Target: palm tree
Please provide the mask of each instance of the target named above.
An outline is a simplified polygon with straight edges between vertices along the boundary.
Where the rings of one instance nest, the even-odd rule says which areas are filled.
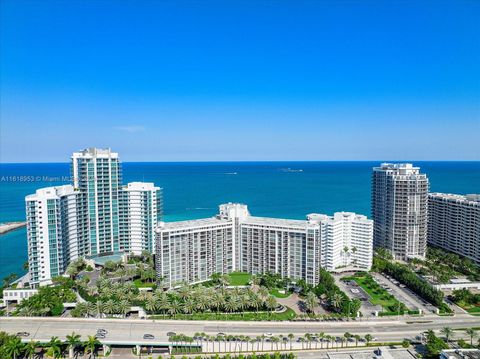
[[[47,344],[48,349],[47,353],[48,355],[53,357],[54,358],[58,358],[61,356],[62,352],[62,342],[58,337],[54,336],[53,336],[49,342]]]
[[[354,335],[355,341],[356,346],[358,346],[358,343],[361,337],[359,336],[361,335],[356,334],[358,335]]]
[[[242,312],[242,317],[244,314],[244,312],[246,308],[248,308],[251,303],[250,298],[247,294],[246,294],[239,296],[239,306]]]
[[[453,337],[453,329],[449,327],[445,327],[441,329],[440,332],[444,335],[447,342],[448,344],[449,342],[451,337]]]
[[[183,309],[184,313],[189,314],[194,313],[197,306],[195,299],[190,297],[185,302],[183,306]]]
[[[260,297],[261,298],[265,301],[266,299],[269,295],[268,289],[264,287],[260,287],[258,290],[258,294]]]
[[[22,342],[21,343],[21,339],[15,336],[15,337],[10,338],[5,345],[5,353],[7,354],[14,359],[16,359],[22,352],[24,346]]]
[[[292,350],[292,342],[295,337],[293,333],[289,333],[288,336],[288,337],[290,344],[290,350]]]
[[[345,332],[344,335],[344,337],[346,341],[347,347],[348,345],[348,341],[352,336],[352,334],[348,332]]]
[[[105,314],[112,314],[115,312],[117,304],[116,300],[112,299],[108,299],[104,304],[103,310]]]
[[[372,335],[368,334],[366,334],[364,338],[365,338],[367,345],[367,347],[373,338]]]
[[[265,304],[268,310],[272,312],[276,307],[277,305],[277,303],[274,297],[272,296],[270,296],[266,299]]]
[[[80,335],[75,333],[76,332],[72,332],[72,334],[66,336],[66,343],[68,344],[69,354],[69,358],[73,358],[75,350],[77,347],[78,346],[82,343],[80,339],[81,337]]]
[[[325,333],[323,332],[321,332],[317,334],[318,340],[319,340],[321,344],[321,348],[323,349],[323,342],[325,337]]]
[[[188,286],[184,286],[180,288],[177,291],[179,297],[184,300],[189,296],[191,292],[191,288]]]
[[[470,339],[470,344],[473,345],[473,338],[478,336],[476,335],[478,335],[476,330],[472,328],[468,328],[466,331],[467,335],[469,335]]]
[[[33,358],[35,354],[38,343],[38,342],[33,340],[24,345],[23,352],[24,356],[30,359],[34,359]]]
[[[308,292],[305,298],[305,302],[306,308],[309,312],[314,313],[314,309],[316,306],[318,302],[318,299],[314,292]]]
[[[145,303],[145,309],[150,312],[153,313],[156,311],[157,307],[157,299],[152,296],[147,299]]]
[[[175,317],[175,315],[180,312],[182,308],[182,304],[181,303],[178,299],[175,298],[169,302],[169,305],[167,309],[169,314],[173,316],[174,319]]]
[[[99,318],[101,317],[104,311],[104,302],[103,302],[100,300],[98,300],[95,305],[96,305],[96,311]]]
[[[340,308],[343,300],[343,296],[338,292],[336,292],[329,298],[330,304],[337,312]]]
[[[302,344],[302,351],[304,348],[305,338],[303,337],[299,337],[298,341]]]
[[[117,308],[123,316],[124,317],[126,317],[127,314],[130,310],[131,309],[129,301],[124,299],[125,300],[120,300],[118,304]]]
[[[239,309],[239,298],[235,293],[231,293],[229,297],[225,304],[225,309],[228,311],[233,313],[234,312]]]
[[[95,357],[96,347],[100,345],[101,344],[99,340],[94,336],[90,336],[89,334],[87,341],[85,341],[84,345],[86,350],[90,355],[90,359],[92,356]]]

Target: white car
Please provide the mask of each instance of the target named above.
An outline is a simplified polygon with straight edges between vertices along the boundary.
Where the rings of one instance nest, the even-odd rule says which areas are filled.
[[[274,335],[271,333],[264,333],[264,336],[267,337],[271,337]]]

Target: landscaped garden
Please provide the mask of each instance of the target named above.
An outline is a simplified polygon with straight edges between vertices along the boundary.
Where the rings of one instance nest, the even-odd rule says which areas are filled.
[[[333,313],[337,314],[339,316],[352,317],[356,317],[359,310],[360,310],[361,304],[360,300],[356,299],[351,299],[337,286],[333,277],[329,272],[324,269],[320,269],[319,278],[319,283],[311,289],[316,295],[327,309]],[[303,293],[308,292],[309,291],[303,288]],[[311,286],[306,285],[307,289]]]
[[[449,283],[452,278],[465,277],[472,281],[480,281],[480,267],[469,259],[447,251],[433,247],[428,247],[426,259],[422,260],[418,258],[413,258],[409,260],[408,265],[414,272],[421,276],[426,278],[435,283],[442,284]]]
[[[480,294],[474,294],[465,288],[460,290],[456,290],[452,292],[451,298],[456,304],[468,312],[474,314],[480,314]]]

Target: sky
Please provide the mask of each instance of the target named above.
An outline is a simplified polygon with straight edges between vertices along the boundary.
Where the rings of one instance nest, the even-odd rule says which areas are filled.
[[[284,1],[181,1],[115,1],[111,0],[47,1],[1,0],[0,162],[68,162],[72,152],[87,147],[109,147],[118,152],[123,161],[239,161],[296,160],[480,160],[480,2],[475,0],[395,1]]]

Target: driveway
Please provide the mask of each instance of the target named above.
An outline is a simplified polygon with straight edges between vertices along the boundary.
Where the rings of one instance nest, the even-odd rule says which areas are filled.
[[[304,309],[303,302],[303,300],[296,293],[292,293],[288,298],[275,298],[278,303],[284,306],[287,306],[291,308],[298,315],[304,314],[306,313]],[[314,310],[315,314],[328,314],[328,312],[320,305],[318,305]]]

